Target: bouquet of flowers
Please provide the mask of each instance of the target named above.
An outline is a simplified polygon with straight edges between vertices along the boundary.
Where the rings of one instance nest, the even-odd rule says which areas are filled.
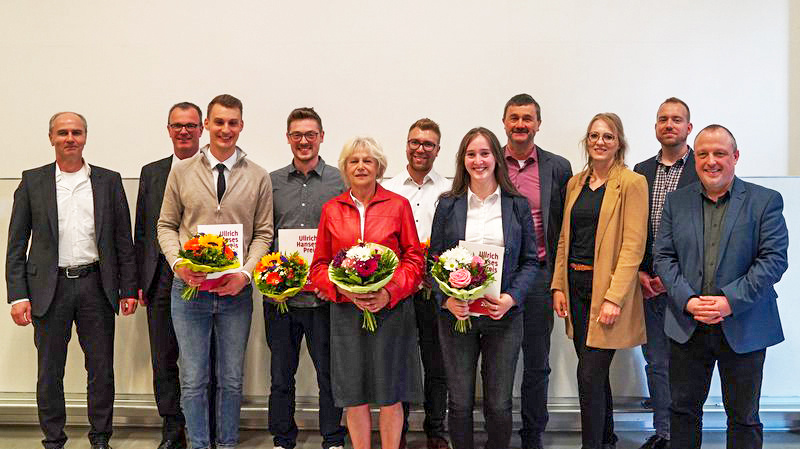
[[[348,249],[341,250],[336,254],[328,268],[328,273],[330,281],[341,289],[353,293],[368,293],[377,291],[386,285],[392,277],[398,264],[398,259],[394,251],[382,245],[371,243],[359,242],[358,244]],[[376,330],[377,323],[373,314],[367,310],[363,310],[362,328],[372,332]]]
[[[474,255],[468,250],[462,247],[454,247],[444,252],[439,256],[434,258],[434,262],[431,271],[433,278],[445,295],[469,303],[481,297],[483,292],[494,280],[494,272],[486,266],[486,262],[483,258]],[[472,326],[468,317],[466,320],[458,320],[455,325],[455,330],[464,334]]]
[[[309,272],[309,265],[297,252],[291,253],[288,257],[277,252],[263,256],[257,265],[253,273],[256,286],[262,294],[275,300],[280,313],[288,312],[286,300],[301,291],[306,284]]]
[[[185,243],[178,256],[183,259],[175,266],[188,266],[192,271],[209,273],[224,271],[237,268],[241,265],[235,252],[228,244],[227,239],[218,235],[199,233]],[[190,300],[196,298],[199,287],[191,287],[187,285],[181,295],[184,300]]]

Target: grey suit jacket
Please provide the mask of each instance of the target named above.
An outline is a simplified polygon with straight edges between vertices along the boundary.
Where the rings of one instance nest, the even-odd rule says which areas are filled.
[[[6,263],[6,277],[9,303],[27,297],[31,303],[32,315],[39,317],[45,315],[55,295],[58,272],[58,215],[55,180],[55,162],[44,166],[24,171],[19,185],[15,192],[10,223]],[[130,213],[119,173],[92,165],[90,177],[93,194],[96,243],[99,255],[100,275],[104,293],[116,313],[119,308],[118,301],[120,297],[136,297],[136,267],[131,236]]]
[[[167,180],[171,168],[173,155],[169,157],[147,164],[141,170],[137,200],[134,234],[134,244],[137,264],[139,271],[138,285],[146,296],[154,281],[160,252],[157,237],[157,231],[156,227],[159,217]]]

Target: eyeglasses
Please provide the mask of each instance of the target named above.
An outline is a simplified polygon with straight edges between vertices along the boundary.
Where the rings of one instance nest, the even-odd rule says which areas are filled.
[[[435,143],[428,141],[420,141],[415,139],[411,139],[406,142],[411,150],[417,150],[421,145],[425,151],[433,151],[438,145]]]
[[[179,131],[185,127],[188,131],[192,131],[198,128],[200,124],[194,123],[187,123],[183,124],[179,123],[171,123],[168,125],[172,130]]]
[[[614,135],[609,133],[601,134],[597,132],[592,132],[587,135],[587,139],[590,143],[594,143],[598,141],[598,140],[602,138],[603,142],[609,144],[613,143],[617,139]]]
[[[288,133],[289,138],[294,142],[300,142],[304,136],[308,142],[312,142],[316,141],[320,134],[319,132],[315,131],[309,131],[304,133],[300,132],[294,132]]]

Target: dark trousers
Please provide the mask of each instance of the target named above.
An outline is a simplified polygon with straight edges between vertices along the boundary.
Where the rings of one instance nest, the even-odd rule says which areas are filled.
[[[581,414],[582,444],[583,449],[599,449],[606,445],[614,444],[617,440],[614,430],[613,415],[613,402],[609,379],[609,371],[615,350],[595,348],[586,345],[590,313],[592,289],[592,271],[579,272],[570,270],[569,274],[570,306],[573,328],[573,342],[578,359],[577,378]]]
[[[448,310],[439,313],[439,332],[448,386],[448,423],[450,439],[454,449],[474,449],[473,415],[477,366],[480,356],[483,393],[483,410],[488,438],[485,447],[489,449],[508,449],[512,432],[512,395],[514,376],[522,339],[522,317],[520,312],[512,313],[499,320],[493,320],[488,317],[471,317],[472,327],[464,335],[454,330],[455,318]]]
[[[184,439],[185,418],[180,407],[180,384],[178,363],[179,349],[172,321],[171,306],[171,292],[174,275],[163,255],[160,255],[156,273],[156,279],[149,291],[145,293],[148,300],[147,312],[148,328],[153,374],[153,388],[158,411],[162,419],[162,439],[175,441]],[[215,410],[216,394],[216,371],[211,369],[209,385],[209,410]],[[214,413],[209,413],[210,430],[213,442],[216,426],[216,418]],[[211,366],[214,366],[215,354],[214,339],[213,334],[210,354]]]
[[[294,418],[295,408],[295,375],[297,371],[302,340],[304,334],[308,350],[316,370],[319,393],[319,423],[323,449],[333,446],[343,446],[347,430],[341,425],[342,409],[335,407],[332,394],[330,370],[330,308],[328,304],[311,308],[290,307],[289,312],[281,314],[275,306],[265,302],[264,309],[267,343],[271,351],[271,383],[268,410],[269,430],[273,435],[274,445],[290,449],[295,448],[298,429]]]
[[[669,298],[665,293],[657,296],[644,300],[644,313],[647,336],[647,343],[642,345],[642,352],[646,362],[645,370],[649,392],[653,409],[653,424],[656,434],[670,440],[670,413],[669,409],[670,405],[669,363],[670,341],[664,330],[665,311]]]
[[[691,338],[684,345],[671,340],[670,365],[670,381],[672,398],[671,415],[671,439],[672,447],[684,449],[700,448],[702,439],[702,407],[708,395],[714,367],[718,363],[724,405],[727,415],[727,449],[757,449],[763,446],[763,427],[758,414],[764,362],[766,353],[765,349],[742,354],[735,353],[730,347],[719,325],[710,325],[699,324]]]
[[[173,273],[163,256],[160,256],[155,281],[146,295],[148,299],[147,315],[149,336],[153,373],[153,387],[158,411],[163,420],[162,431],[162,439],[176,440],[183,437],[184,433],[185,420],[180,405],[180,385],[178,363],[179,351],[171,316],[171,293]]]
[[[112,434],[112,425],[114,394],[113,350],[114,346],[115,314],[102,289],[99,272],[93,272],[81,278],[70,279],[59,275],[53,301],[45,315],[41,317],[33,317],[34,339],[37,350],[38,375],[37,384],[37,402],[40,425],[44,435],[43,444],[46,449],[63,447],[67,439],[64,429],[66,417],[63,381],[68,343],[71,338],[73,321],[76,326],[79,342],[84,354],[87,373],[87,388],[88,418],[90,425],[88,436],[92,443],[107,442]]]
[[[521,387],[521,404],[522,426],[520,430],[521,446],[525,449],[541,448],[541,436],[545,429],[549,419],[547,404],[550,368],[549,362],[550,338],[554,323],[550,285],[551,276],[543,265],[537,269],[535,280],[525,300],[523,314],[523,338],[522,342],[523,358],[523,375]]]
[[[423,289],[413,296],[424,375],[423,383],[425,416],[423,427],[428,439],[436,438],[446,440],[445,421],[447,409],[447,386],[445,370],[439,338],[438,329],[438,318],[440,307],[432,295],[429,299]],[[404,413],[403,435],[408,431],[409,403],[403,403]]]

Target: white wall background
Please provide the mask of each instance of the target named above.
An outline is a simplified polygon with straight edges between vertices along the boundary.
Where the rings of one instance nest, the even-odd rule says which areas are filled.
[[[746,175],[787,175],[789,107],[789,0],[735,2],[715,0],[640,1],[438,1],[372,2],[354,0],[289,2],[238,1],[228,2],[85,1],[81,2],[3,0],[0,33],[0,99],[5,151],[14,153],[0,168],[0,177],[17,177],[22,170],[54,159],[46,134],[47,119],[58,110],[75,110],[86,114],[90,125],[86,157],[94,163],[120,171],[125,177],[137,177],[142,164],[170,153],[165,127],[167,110],[175,101],[190,100],[204,107],[217,93],[230,93],[243,100],[245,127],[239,143],[255,160],[271,170],[286,164],[289,155],[284,135],[286,114],[295,106],[312,105],[321,113],[327,133],[322,156],[334,162],[343,142],[354,134],[370,134],[384,144],[390,156],[388,174],[399,172],[405,162],[402,151],[408,125],[426,115],[443,125],[443,149],[436,167],[445,175],[453,174],[453,156],[462,135],[473,126],[484,125],[502,134],[501,119],[504,102],[515,93],[530,92],[543,106],[543,126],[536,143],[567,156],[577,168],[584,164],[577,143],[593,113],[610,110],[622,116],[630,142],[631,164],[656,152],[653,125],[657,105],[672,94],[690,103],[696,128],[716,121],[731,128],[743,151],[739,172]]]
[[[743,152],[736,173],[745,176],[800,174],[800,145],[796,132],[800,118],[799,6],[790,0],[736,1],[545,1],[541,0],[368,2],[355,0],[288,2],[223,2],[87,1],[79,2],[3,0],[0,10],[0,122],[4,131],[0,178],[18,178],[22,170],[54,160],[47,138],[47,120],[55,111],[74,110],[85,114],[90,124],[85,157],[93,163],[120,171],[124,177],[137,178],[141,166],[171,152],[165,126],[168,107],[186,99],[203,107],[218,93],[230,93],[243,100],[245,127],[239,142],[254,160],[271,170],[288,164],[290,156],[284,136],[286,114],[296,106],[314,106],[322,115],[326,132],[322,156],[334,163],[343,142],[354,134],[374,135],[389,153],[389,176],[403,169],[403,150],[408,125],[426,115],[442,124],[443,149],[435,167],[450,176],[457,144],[468,129],[481,124],[502,134],[501,118],[504,102],[515,93],[530,92],[543,106],[543,124],[536,143],[569,158],[576,170],[584,164],[577,143],[593,113],[604,111],[618,112],[624,121],[631,149],[628,160],[631,165],[656,153],[653,125],[657,106],[672,94],[689,102],[696,130],[715,121],[731,128]],[[151,378],[144,312],[117,321],[117,392],[149,394]],[[34,390],[35,358],[31,327],[19,328],[0,314],[0,392],[29,392]],[[799,335],[793,329],[790,340],[770,354],[764,396],[800,396],[799,388],[787,379]],[[257,307],[249,346],[246,371],[246,394],[265,394],[268,383],[268,353],[263,342],[263,320]],[[554,332],[552,395],[574,397],[574,355],[559,326]],[[615,360],[615,395],[638,395],[644,391],[639,352],[627,351]],[[72,342],[65,381],[67,392],[82,392],[85,386],[80,349]],[[15,180],[0,185],[0,223],[7,223]],[[789,292],[798,290],[793,283],[781,289],[781,308],[794,307]],[[310,377],[297,386],[300,396],[316,394]],[[786,329],[800,316],[800,308],[791,308],[783,315]],[[125,181],[130,200],[135,194],[136,181]],[[304,357],[301,371],[313,368]]]

